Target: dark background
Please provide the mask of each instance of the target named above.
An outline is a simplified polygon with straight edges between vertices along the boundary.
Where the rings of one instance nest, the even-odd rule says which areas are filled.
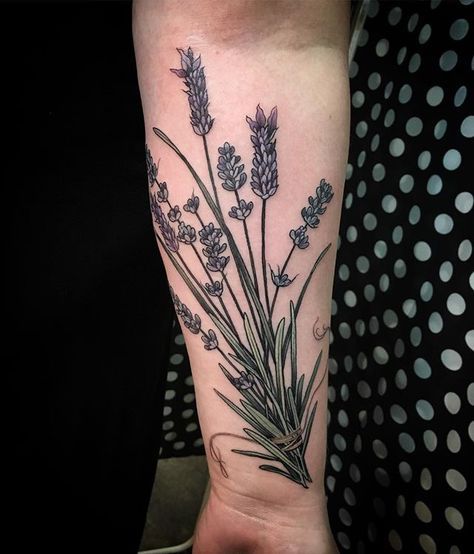
[[[159,449],[163,395],[172,311],[163,268],[156,247],[149,211],[144,156],[144,132],[131,33],[131,3],[65,3],[0,4],[3,31],[8,35],[3,55],[12,63],[15,77],[4,81],[15,100],[13,113],[20,140],[14,142],[13,172],[5,181],[6,257],[7,344],[12,355],[8,365],[14,384],[14,406],[9,421],[15,429],[17,447],[11,484],[16,506],[11,513],[18,550],[46,545],[49,552],[136,552],[140,542]]]

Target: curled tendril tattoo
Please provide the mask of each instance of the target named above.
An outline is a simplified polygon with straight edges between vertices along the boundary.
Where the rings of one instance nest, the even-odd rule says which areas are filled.
[[[318,404],[314,397],[327,373],[327,367],[319,378],[323,352],[321,348],[312,368],[298,371],[298,316],[310,282],[331,247],[330,242],[315,257],[309,236],[316,231],[334,195],[331,184],[321,179],[301,211],[302,224],[288,231],[288,255],[276,266],[267,261],[266,226],[267,211],[280,186],[277,159],[278,108],[274,105],[267,116],[259,103],[253,117],[247,115],[241,122],[249,131],[250,144],[253,148],[250,175],[235,145],[228,140],[223,141],[216,152],[209,152],[207,135],[215,130],[209,110],[209,97],[202,60],[190,47],[178,50],[182,67],[170,71],[183,80],[189,104],[191,128],[202,142],[203,158],[208,175],[200,176],[188,158],[163,130],[153,127],[156,137],[175,154],[188,170],[196,186],[183,207],[172,203],[172,188],[159,176],[159,165],[154,162],[150,148],[146,144],[146,160],[151,212],[154,220],[157,241],[199,306],[200,314],[191,310],[170,286],[170,291],[177,315],[190,333],[200,336],[205,350],[214,352],[218,366],[239,397],[239,405],[215,388],[216,395],[246,423],[242,435],[227,432],[215,433],[209,440],[210,455],[227,479],[229,474],[215,441],[218,436],[239,438],[251,443],[252,449],[231,449],[236,454],[265,460],[260,469],[283,477],[305,488],[313,481],[307,468],[306,455]],[[311,251],[315,260],[307,276],[292,273],[292,259]],[[290,287],[296,291],[293,300],[280,299],[279,307],[286,315],[277,320],[274,315],[280,289]],[[231,195],[236,202],[227,213],[222,210],[219,195]],[[259,240],[253,242],[247,222],[251,218],[257,221],[260,232]],[[321,341],[329,328],[318,329],[315,322],[313,332],[316,339]],[[204,203],[213,215],[209,221],[199,210]],[[232,265],[234,277],[230,279],[227,271]],[[237,278],[239,295],[235,291]]]
[[[322,329],[321,331],[319,327],[317,327],[317,325],[319,321],[319,315],[313,326],[313,335],[317,341],[322,341],[330,329],[330,328],[327,324],[326,326],[323,322]]]

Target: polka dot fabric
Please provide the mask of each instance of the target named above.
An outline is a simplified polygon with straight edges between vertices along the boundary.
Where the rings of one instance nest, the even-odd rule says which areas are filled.
[[[391,552],[457,554],[471,552],[468,529],[472,522],[472,484],[474,379],[472,369],[474,342],[473,316],[469,309],[474,283],[472,248],[473,206],[472,176],[474,147],[472,18],[474,5],[469,0],[420,2],[372,2],[350,71],[352,102],[351,144],[341,224],[332,313],[329,404],[328,458],[326,480],[331,525],[341,551],[378,554]]]
[[[184,338],[179,325],[175,318],[173,325],[171,336],[169,366],[167,374],[167,388],[165,392],[162,429],[162,437],[159,458],[165,458],[194,455],[204,455],[204,447],[198,419],[193,381],[188,357],[184,342]]]

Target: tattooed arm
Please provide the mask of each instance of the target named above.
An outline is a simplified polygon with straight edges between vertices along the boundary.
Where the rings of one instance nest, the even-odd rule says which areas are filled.
[[[183,330],[191,362],[199,416],[206,447],[212,486],[210,499],[198,525],[194,550],[198,554],[289,551],[305,554],[335,551],[327,521],[324,484],[330,303],[348,143],[347,6],[342,2],[306,0],[156,1],[139,0],[134,4],[134,37],[146,132],[146,156],[151,210],[157,242],[166,267],[172,299]]]

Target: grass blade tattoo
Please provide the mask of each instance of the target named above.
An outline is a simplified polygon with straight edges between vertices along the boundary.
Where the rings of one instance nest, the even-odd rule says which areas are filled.
[[[158,242],[202,310],[201,314],[193,312],[169,287],[177,315],[191,334],[200,335],[203,348],[217,357],[216,365],[238,394],[238,404],[215,387],[216,395],[242,419],[244,436],[222,430],[210,438],[209,449],[213,460],[217,462],[224,477],[228,478],[229,474],[215,441],[218,436],[234,437],[252,444],[253,448],[232,448],[232,452],[242,456],[265,460],[260,469],[283,477],[305,488],[313,481],[308,471],[305,456],[318,404],[314,397],[328,373],[320,368],[323,351],[319,353],[305,380],[305,372],[299,372],[297,362],[298,314],[313,276],[332,244],[327,245],[319,252],[307,276],[292,275],[291,260],[298,251],[311,252],[309,232],[317,228],[333,196],[332,186],[322,178],[300,213],[304,223],[289,232],[289,253],[279,264],[271,267],[267,260],[266,229],[267,201],[277,194],[279,188],[276,143],[278,109],[274,106],[267,117],[263,108],[257,105],[254,119],[247,115],[244,121],[250,129],[249,138],[253,151],[249,180],[243,161],[230,141],[222,141],[217,153],[210,153],[206,137],[213,129],[214,120],[209,113],[209,98],[202,59],[189,48],[178,50],[182,68],[170,70],[184,81],[189,104],[191,128],[202,141],[208,175],[202,179],[186,156],[164,131],[154,127],[153,132],[185,165],[197,186],[183,207],[171,204],[169,184],[159,180],[159,164],[154,162],[150,149],[146,145],[146,163],[150,194],[150,205],[156,227],[155,232]],[[280,299],[280,306],[286,315],[275,321],[273,316],[280,288],[291,287],[296,291],[293,300]],[[220,180],[220,195],[233,194],[236,203],[226,215],[222,212],[217,189]],[[260,228],[260,253],[252,245],[248,220],[259,217],[251,229]],[[213,221],[203,221],[199,209],[203,202],[210,208]],[[235,267],[238,281],[229,279],[228,267]],[[315,339],[321,341],[328,328],[323,326],[324,333],[314,332]],[[245,186],[249,181],[254,198],[250,201]],[[244,299],[239,302],[234,288],[244,291]],[[191,268],[188,262],[198,257],[198,265]],[[228,309],[232,304],[237,308],[231,314]]]

